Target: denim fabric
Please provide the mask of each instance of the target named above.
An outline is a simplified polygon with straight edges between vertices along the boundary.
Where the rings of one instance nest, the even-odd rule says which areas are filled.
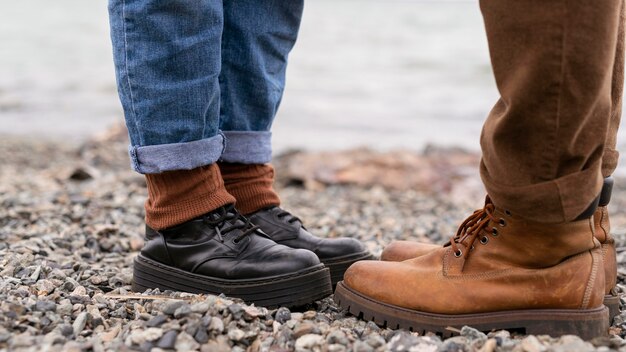
[[[224,131],[225,139],[225,149],[221,156],[221,161],[232,163],[255,164],[264,164],[270,162],[272,153],[271,142],[271,132],[253,131]]]
[[[219,77],[221,93],[220,127],[228,139],[222,160],[235,163],[268,163],[271,159],[271,136],[269,132],[276,113],[280,104],[285,86],[285,75],[288,55],[296,41],[301,20],[304,2],[300,0],[249,0],[245,1],[224,1],[224,34],[222,40],[222,69]],[[231,133],[231,131],[256,131],[259,133]]]
[[[269,131],[283,93],[287,56],[296,39],[303,7],[302,1],[254,0],[223,1],[219,0],[110,0],[109,6],[111,33],[118,90],[123,107],[131,143],[130,150],[132,168],[141,173],[156,173],[170,170],[189,169],[213,163],[222,157],[233,155],[233,162],[261,163],[269,161],[271,154]],[[259,131],[244,138],[233,138],[229,153],[222,154],[225,146],[219,129],[230,131]]]

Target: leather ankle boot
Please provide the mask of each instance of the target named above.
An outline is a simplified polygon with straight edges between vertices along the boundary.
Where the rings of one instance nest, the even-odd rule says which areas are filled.
[[[607,177],[604,182],[599,202],[599,206],[593,215],[595,237],[601,243],[603,258],[606,284],[605,291],[604,303],[609,309],[609,313],[610,322],[620,312],[619,303],[619,296],[616,291],[617,275],[617,271],[615,241],[610,234],[610,226],[609,215],[607,209],[611,196],[613,184],[613,177]],[[410,241],[394,241],[385,247],[381,255],[381,260],[386,261],[402,261],[418,257],[424,255],[441,247],[440,245]]]
[[[561,224],[546,224],[527,221],[497,207],[487,198],[484,208],[476,212],[463,222],[457,233],[448,244],[422,256],[401,262],[363,261],[353,264],[345,273],[344,280],[337,285],[335,301],[353,314],[392,328],[405,328],[421,333],[429,331],[448,336],[456,329],[469,325],[483,331],[506,329],[529,334],[548,334],[553,336],[575,334],[587,339],[608,334],[608,309],[602,304],[605,285],[601,246],[594,235],[592,218]]]
[[[329,271],[319,260],[315,254],[307,250],[290,248],[276,243],[269,238],[248,220],[239,214],[232,205],[228,205],[205,215],[174,227],[158,231],[146,227],[146,244],[134,262],[133,290],[140,292],[150,288],[198,293],[222,294],[243,299],[247,302],[269,307],[282,306],[301,306],[332,294]]]
[[[313,235],[303,226],[301,220],[279,207],[275,206],[261,210],[249,216],[250,220],[256,225],[275,242],[293,248],[299,248],[309,250],[316,254],[322,263],[330,270],[332,285],[343,279],[344,273],[350,265],[360,260],[374,259],[372,255],[358,239],[344,237],[334,238],[321,238]]]

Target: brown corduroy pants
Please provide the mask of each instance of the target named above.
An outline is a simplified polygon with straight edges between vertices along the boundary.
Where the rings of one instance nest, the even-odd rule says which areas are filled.
[[[485,187],[495,204],[531,220],[554,223],[572,221],[589,207],[600,193],[603,177],[610,176],[617,166],[616,136],[620,121],[624,75],[624,0],[481,0],[480,4],[486,28],[494,74],[501,97],[492,110],[483,128],[481,143],[483,155],[480,170]]]

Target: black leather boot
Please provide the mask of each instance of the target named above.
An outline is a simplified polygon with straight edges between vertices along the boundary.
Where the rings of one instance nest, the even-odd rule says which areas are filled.
[[[261,210],[249,216],[250,220],[277,243],[293,248],[308,249],[317,255],[321,262],[325,264],[330,270],[333,287],[339,281],[343,280],[343,274],[352,263],[360,260],[373,259],[371,253],[367,251],[363,243],[355,239],[343,237],[339,238],[320,238],[313,235],[303,226],[301,220],[279,207],[273,207]]]
[[[276,243],[269,238],[247,219],[238,213],[231,204],[218,209],[204,216],[165,230],[157,231],[146,226],[146,244],[134,262],[133,290],[141,292],[148,288],[155,288],[196,293],[224,294],[228,296],[241,298],[247,302],[269,307],[282,306],[300,306],[332,294],[329,271],[311,251],[291,248]]]

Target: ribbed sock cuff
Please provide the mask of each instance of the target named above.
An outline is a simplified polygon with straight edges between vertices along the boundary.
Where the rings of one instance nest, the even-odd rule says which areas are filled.
[[[226,189],[236,200],[236,207],[242,214],[247,215],[267,207],[280,205],[280,198],[273,189],[274,173],[274,168],[268,164],[245,164],[218,162],[220,168]]]
[[[184,170],[170,171],[158,174],[146,174],[149,197],[145,204],[146,216],[146,224],[152,228],[158,230],[181,224],[225,205],[235,203],[235,198],[226,191],[219,168],[216,164],[205,166],[190,170]]]

